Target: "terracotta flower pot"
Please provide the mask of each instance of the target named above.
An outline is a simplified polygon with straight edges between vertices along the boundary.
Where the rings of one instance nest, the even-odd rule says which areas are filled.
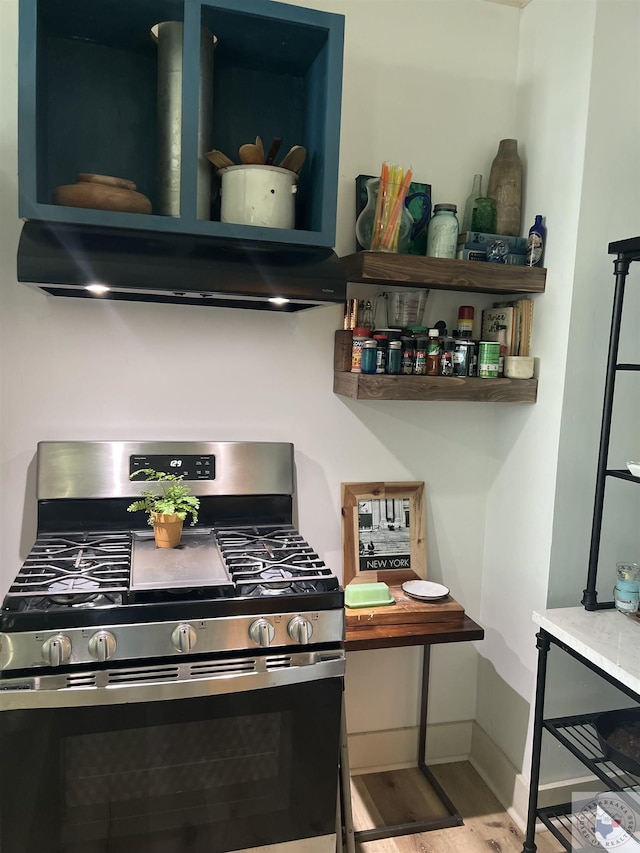
[[[152,512],[151,516],[153,520],[153,524],[156,546],[160,548],[176,548],[180,543],[183,525],[183,521],[177,514],[163,514]]]

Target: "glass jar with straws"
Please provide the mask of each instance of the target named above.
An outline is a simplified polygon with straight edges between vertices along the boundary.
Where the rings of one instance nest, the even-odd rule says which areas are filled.
[[[361,246],[368,250],[393,252],[406,252],[414,223],[413,218],[405,205],[407,195],[413,172],[409,169],[405,171],[402,167],[383,163],[380,178],[369,179],[366,185],[368,197],[367,204],[356,221],[356,235]]]

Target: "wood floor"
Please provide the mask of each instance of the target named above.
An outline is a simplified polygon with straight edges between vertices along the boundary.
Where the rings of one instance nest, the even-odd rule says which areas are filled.
[[[401,836],[356,844],[357,853],[521,853],[524,839],[522,834],[468,762],[437,765],[430,768],[463,817],[464,826]],[[351,791],[354,825],[356,830],[410,821],[417,818],[447,814],[418,768],[414,770],[391,771],[352,777]],[[564,853],[564,848],[546,831],[536,836],[538,853]]]

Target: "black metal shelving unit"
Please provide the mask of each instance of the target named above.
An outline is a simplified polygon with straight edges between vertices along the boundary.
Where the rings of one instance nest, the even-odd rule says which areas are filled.
[[[640,787],[640,778],[624,771],[606,759],[601,749],[594,724],[596,713],[547,719],[544,715],[547,658],[551,645],[555,645],[640,705],[640,695],[621,683],[613,676],[542,628],[537,635],[538,662],[533,729],[532,756],[526,836],[522,853],[536,853],[535,832],[537,821],[541,821],[566,850],[594,849],[586,844],[581,849],[576,846],[576,827],[578,818],[571,803],[538,808],[542,738],[545,731],[552,736],[610,791],[618,792],[622,798],[629,796],[630,789]],[[608,469],[609,446],[617,373],[624,371],[640,371],[640,364],[617,363],[625,288],[631,262],[640,261],[640,236],[626,240],[610,243],[607,251],[616,256],[614,263],[615,283],[598,459],[589,560],[586,585],[581,603],[587,611],[611,609],[614,602],[597,602],[597,575],[606,482],[611,478],[640,483],[640,478],[625,470]]]
[[[617,363],[626,281],[631,263],[640,260],[640,237],[609,243],[608,253],[617,255],[614,264],[615,285],[608,353],[600,440],[599,447],[590,549],[586,586],[583,592],[582,605],[590,611],[614,607],[613,601],[598,602],[597,591],[597,576],[605,490],[608,477],[633,481],[640,483],[640,479],[623,470],[607,469],[616,377],[618,372],[631,371],[640,371],[640,364]]]

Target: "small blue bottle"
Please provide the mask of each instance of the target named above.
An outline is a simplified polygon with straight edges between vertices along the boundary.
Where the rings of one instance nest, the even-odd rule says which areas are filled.
[[[546,241],[546,228],[542,221],[542,215],[536,215],[534,223],[530,229],[527,242],[526,265],[531,267],[536,266],[543,267],[544,252]]]

